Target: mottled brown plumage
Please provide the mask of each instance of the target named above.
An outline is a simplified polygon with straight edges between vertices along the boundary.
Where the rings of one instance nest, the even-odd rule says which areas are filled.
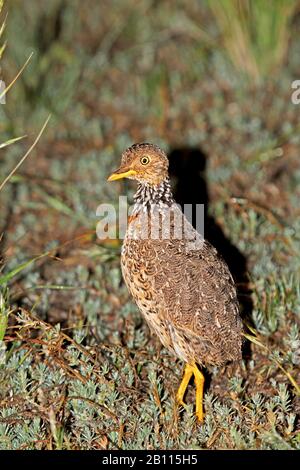
[[[196,411],[199,421],[203,419],[202,407],[203,377],[195,365],[221,365],[229,361],[235,361],[241,358],[242,329],[235,286],[227,265],[217,252],[214,247],[202,238],[189,223],[173,200],[168,175],[168,159],[159,147],[149,144],[135,144],[123,153],[121,167],[108,179],[112,180],[127,177],[137,180],[139,184],[135,197],[135,204],[122,249],[121,262],[123,276],[129,290],[151,329],[158,335],[163,345],[188,364],[177,398],[182,403],[184,393],[190,377],[194,373],[197,390]]]

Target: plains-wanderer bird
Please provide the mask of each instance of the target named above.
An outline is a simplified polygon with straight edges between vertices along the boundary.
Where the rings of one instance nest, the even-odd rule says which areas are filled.
[[[152,331],[156,333],[164,346],[186,363],[183,378],[176,396],[179,404],[184,405],[183,398],[191,377],[194,376],[196,391],[196,415],[199,422],[203,421],[203,398],[204,376],[200,369],[206,366],[214,365],[219,366],[231,361],[241,360],[242,328],[235,285],[228,266],[213,246],[209,243],[194,229],[173,199],[168,172],[168,157],[157,145],[141,143],[133,145],[123,152],[120,167],[109,176],[108,181],[130,178],[138,181],[138,186],[134,199],[135,204],[129,221],[121,252],[121,268],[126,285]]]

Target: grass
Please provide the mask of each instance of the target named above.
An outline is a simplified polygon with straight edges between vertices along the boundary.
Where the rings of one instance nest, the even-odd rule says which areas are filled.
[[[273,74],[282,64],[289,44],[290,36],[290,25],[296,11],[300,9],[298,0],[273,0],[271,9],[269,3],[262,0],[248,1],[250,0],[223,0],[219,2],[215,2],[210,0],[209,5],[220,31],[220,39],[223,46],[229,57],[239,72],[252,80],[258,81]]]
[[[220,2],[219,10],[212,11],[205,3],[181,2],[174,9],[166,2],[155,4],[126,1],[120,11],[113,2],[63,2],[56,0],[45,10],[37,0],[32,0],[30,10],[16,0],[12,0],[7,23],[7,48],[1,60],[7,84],[12,81],[32,51],[33,57],[8,94],[6,106],[0,106],[1,142],[12,142],[2,149],[1,175],[11,175],[2,189],[0,301],[0,449],[299,449],[300,320],[299,205],[299,110],[290,100],[291,86],[298,70],[297,17],[282,12],[278,3],[267,18],[265,9],[247,47],[245,59],[259,77],[255,84],[245,82],[232,46],[235,38],[226,37],[220,20],[226,2]],[[133,195],[134,187],[130,184],[114,186],[106,184],[106,177],[118,163],[121,151],[132,142],[149,140],[161,145],[167,150],[200,148],[206,159],[204,179],[209,191],[209,213],[231,243],[246,257],[250,282],[252,307],[249,313],[248,351],[241,365],[209,370],[205,398],[205,424],[199,428],[193,416],[193,386],[188,389],[186,410],[178,410],[174,397],[182,374],[182,364],[171,356],[149,332],[122,281],[119,264],[120,244],[96,239],[96,208],[102,201],[117,204],[119,194]],[[28,147],[27,139],[15,140],[25,133],[33,142],[51,112],[51,123],[27,159],[14,171]],[[233,19],[246,37],[260,2],[250,2],[253,7],[244,26],[236,9]],[[283,28],[283,39],[269,55],[272,20],[278,33]],[[261,46],[266,52],[269,62],[261,67]],[[266,24],[266,44],[262,46],[262,24]],[[278,72],[271,79],[266,71],[276,67]],[[285,48],[284,68],[280,51]]]

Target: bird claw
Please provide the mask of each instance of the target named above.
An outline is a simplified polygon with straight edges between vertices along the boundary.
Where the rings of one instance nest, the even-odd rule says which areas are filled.
[[[185,409],[187,409],[187,405],[186,404],[181,398],[177,396],[176,398],[178,406],[181,406]]]
[[[200,412],[196,413],[196,416],[198,424],[203,424],[204,420],[204,416],[203,412]]]

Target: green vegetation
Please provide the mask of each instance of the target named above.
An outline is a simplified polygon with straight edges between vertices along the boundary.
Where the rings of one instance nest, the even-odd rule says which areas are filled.
[[[7,48],[1,58],[1,74],[7,85],[14,81],[4,105],[0,105],[1,152],[1,185],[34,142],[50,113],[52,118],[36,146],[1,189],[0,356],[0,449],[300,449],[300,336],[300,224],[299,107],[291,103],[291,82],[299,77],[298,1],[272,2],[272,9],[266,9],[263,1],[190,2],[106,1],[52,0],[48,6],[39,1],[10,0],[6,29]],[[159,340],[151,335],[122,282],[119,264],[120,243],[97,240],[95,232],[97,206],[103,202],[117,203],[119,194],[133,194],[134,186],[127,182],[108,185],[105,177],[117,165],[123,148],[137,141],[155,142],[168,151],[180,147],[199,148],[207,155],[206,180],[210,196],[209,213],[247,260],[253,306],[248,334],[250,352],[241,365],[209,370],[210,382],[205,395],[205,424],[198,426],[193,415],[193,386],[189,387],[186,410],[178,411],[174,396],[182,374],[182,364],[161,347]],[[32,52],[32,56],[23,72],[13,81]]]
[[[209,0],[209,5],[219,28],[221,42],[229,57],[237,68],[240,74],[244,74],[253,80],[258,81],[262,78],[276,72],[277,68],[281,66],[288,48],[291,30],[290,25],[297,10],[299,10],[299,2],[292,0],[273,0],[271,3],[264,0],[221,0],[217,2],[213,0]]]

